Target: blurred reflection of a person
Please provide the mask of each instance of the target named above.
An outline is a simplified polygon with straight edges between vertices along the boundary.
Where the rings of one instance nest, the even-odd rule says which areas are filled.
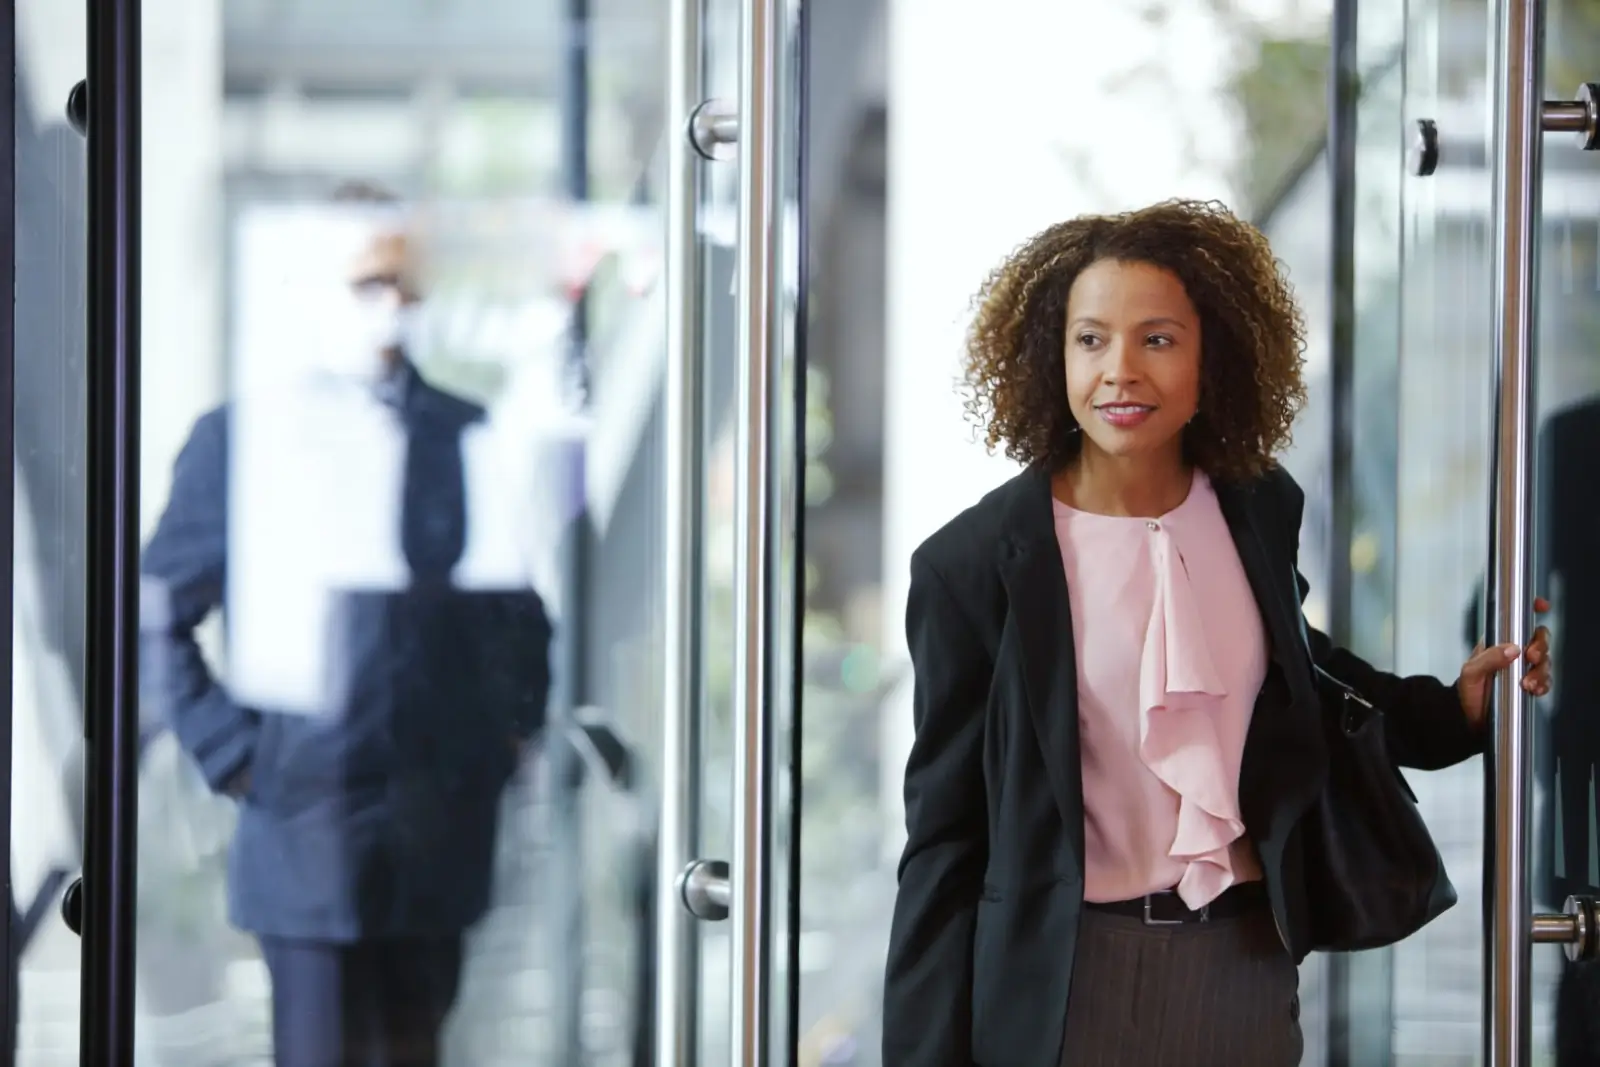
[[[241,397],[199,418],[177,460],[169,502],[143,556],[146,689],[213,789],[240,801],[227,878],[230,921],[256,937],[271,979],[274,1049],[279,1067],[429,1067],[439,1062],[440,1035],[461,983],[464,932],[489,908],[498,807],[523,745],[542,725],[549,682],[549,621],[537,593],[510,585],[463,587],[460,574],[476,537],[469,444],[486,420],[483,408],[428,384],[409,357],[408,336],[420,295],[416,230],[400,206],[363,194],[328,210],[355,221],[354,261],[341,263],[332,301],[314,321],[324,359],[299,382],[254,398]],[[195,629],[219,610],[229,631],[226,680],[219,680],[203,657]]]
[[[1593,831],[1600,818],[1600,717],[1594,711],[1600,698],[1600,659],[1583,652],[1600,647],[1600,614],[1583,608],[1600,590],[1600,470],[1600,400],[1591,400],[1552,414],[1541,429],[1537,443],[1535,589],[1551,594],[1553,617],[1552,652],[1565,663],[1560,682],[1539,706],[1536,752],[1536,783],[1547,804],[1534,847],[1534,882],[1540,908],[1559,908],[1569,896],[1600,895],[1600,848]],[[1556,1067],[1600,1067],[1600,964],[1562,962],[1555,1010]],[[1474,643],[1485,630],[1481,581],[1466,617],[1465,641]]]
[[[1546,905],[1559,907],[1569,895],[1600,895],[1600,847],[1593,836],[1600,806],[1600,658],[1600,613],[1587,608],[1600,594],[1600,401],[1590,401],[1552,415],[1541,430],[1539,442],[1536,530],[1538,538],[1536,589],[1550,591],[1553,601],[1555,654],[1565,664],[1562,674],[1543,711],[1545,743],[1539,747],[1538,777],[1549,806],[1535,855],[1536,877]],[[1600,963],[1564,964],[1558,992],[1556,1018],[1557,1067],[1600,1067]]]

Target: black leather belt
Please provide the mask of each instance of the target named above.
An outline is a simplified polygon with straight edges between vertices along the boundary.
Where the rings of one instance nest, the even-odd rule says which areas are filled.
[[[1085,908],[1140,919],[1147,925],[1155,926],[1205,922],[1235,918],[1260,911],[1268,906],[1268,899],[1263,882],[1253,881],[1231,887],[1210,903],[1198,910],[1188,908],[1174,890],[1166,890],[1130,900],[1110,902],[1085,902]]]

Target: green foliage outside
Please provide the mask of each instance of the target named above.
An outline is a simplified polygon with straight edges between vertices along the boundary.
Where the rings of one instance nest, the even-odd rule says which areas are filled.
[[[1309,38],[1276,38],[1247,31],[1246,58],[1228,86],[1238,108],[1245,129],[1246,147],[1235,166],[1234,181],[1244,200],[1237,207],[1249,216],[1281,192],[1285,183],[1293,179],[1306,157],[1320,148],[1327,127],[1330,43],[1325,33]]]

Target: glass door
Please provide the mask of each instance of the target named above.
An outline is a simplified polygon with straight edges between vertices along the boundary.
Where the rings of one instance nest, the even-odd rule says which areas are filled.
[[[404,1044],[452,1063],[876,1064],[876,1014],[910,716],[900,623],[906,557],[919,539],[1012,472],[969,439],[953,385],[967,298],[1004,250],[1059,217],[1185,195],[1222,197],[1266,228],[1308,303],[1310,404],[1289,468],[1315,492],[1302,555],[1313,618],[1386,667],[1448,673],[1489,627],[1512,627],[1502,549],[1516,539],[1516,483],[1527,501],[1525,590],[1552,597],[1561,688],[1520,710],[1534,731],[1521,756],[1532,791],[1526,914],[1600,891],[1600,750],[1584,708],[1587,399],[1595,395],[1596,156],[1547,134],[1534,219],[1536,359],[1532,473],[1515,482],[1514,393],[1491,389],[1510,356],[1488,344],[1507,283],[1496,116],[1507,112],[1501,8],[1543,17],[1545,98],[1571,101],[1600,45],[1600,22],[1588,0],[1503,5],[1480,0],[1330,0],[1271,11],[1175,0],[1147,19],[1023,0],[932,12],[887,2],[565,0],[323,5],[277,0],[86,4],[12,0],[15,171],[11,945],[18,1063],[244,1064],[270,1062],[275,1037]],[[1485,919],[1496,908],[1478,765],[1416,781],[1463,902],[1413,942],[1369,958],[1308,961],[1301,975],[1308,1064],[1476,1062],[1507,1013],[1484,1015]],[[1553,919],[1514,936],[1533,1061],[1567,1063],[1595,1045],[1596,970],[1530,943],[1571,929]],[[89,886],[83,947],[52,912],[81,866]],[[1062,84],[1059,41],[1113,33],[1126,47],[1082,56]],[[1355,122],[1326,131],[1328,70],[1347,79]],[[950,148],[959,129],[986,130],[1010,160]],[[121,86],[99,112],[75,88],[84,77]]]
[[[16,319],[4,325],[16,361],[12,841],[11,1058],[30,1067],[116,1062],[163,1067],[350,1062],[591,1065],[788,1062],[792,1035],[800,492],[800,23],[797,5],[762,2],[319,5],[198,0],[71,5],[15,0]]]
[[[669,80],[672,139],[667,152],[673,208],[668,254],[677,271],[669,309],[670,390],[669,445],[685,458],[684,482],[698,484],[701,507],[679,515],[669,537],[683,573],[703,574],[698,674],[676,683],[667,721],[659,866],[662,884],[657,1029],[663,1065],[792,1063],[798,837],[798,613],[802,600],[799,545],[805,381],[800,347],[803,297],[799,267],[805,203],[799,184],[804,6],[775,0],[674,0],[674,71]]]
[[[662,1064],[780,1064],[791,1061],[790,992],[795,940],[790,934],[797,822],[794,771],[799,729],[794,670],[798,652],[798,510],[802,377],[798,332],[802,294],[797,266],[804,205],[797,182],[802,9],[776,0],[674,0],[674,68],[669,78],[669,326],[669,446],[683,457],[682,482],[695,487],[700,506],[676,514],[668,536],[681,573],[701,575],[701,599],[681,603],[668,622],[685,640],[694,632],[702,642],[668,692],[661,819],[658,1038]]]
[[[731,1049],[786,1048],[789,747],[797,569],[796,174],[794,12],[775,4],[707,4],[703,11],[582,1],[357,6],[224,2],[68,5],[17,0],[14,62],[18,316],[5,330],[16,359],[12,848],[10,951],[21,1026],[5,1044],[19,1063],[243,1064],[321,1062],[337,1050],[419,1063],[643,1064],[668,1061],[659,1037],[702,1042],[682,1063],[746,1062]],[[657,963],[660,929],[684,916],[675,876],[700,856],[731,859],[738,922],[680,925],[678,984]],[[683,112],[662,103],[668,75],[742,110],[734,161],[689,159]],[[82,948],[54,911],[82,866],[73,919]],[[763,1001],[732,1001],[760,975]],[[661,1021],[687,1002],[687,1026]]]
[[[1351,417],[1358,502],[1351,546],[1353,593],[1378,609],[1361,630],[1404,672],[1451,672],[1476,642],[1522,639],[1540,621],[1556,633],[1559,689],[1541,700],[1504,688],[1497,696],[1494,750],[1481,764],[1413,777],[1423,808],[1462,896],[1459,906],[1394,951],[1348,962],[1381,977],[1390,991],[1376,1010],[1350,1013],[1351,1046],[1393,1063],[1589,1063],[1600,1043],[1592,1029],[1595,965],[1565,961],[1560,947],[1536,945],[1574,932],[1561,913],[1569,896],[1596,893],[1592,834],[1597,796],[1585,770],[1596,761],[1582,710],[1585,623],[1571,546],[1586,527],[1562,501],[1582,497],[1585,463],[1562,428],[1578,421],[1598,383],[1585,339],[1596,293],[1592,206],[1600,162],[1570,136],[1593,120],[1575,92],[1597,45],[1593,5],[1455,2],[1393,4],[1362,0],[1360,41],[1376,56],[1364,66],[1360,139],[1375,133],[1381,144],[1354,157],[1351,178],[1373,216],[1358,224],[1353,292],[1358,345]],[[1531,618],[1534,595],[1556,602],[1548,619]]]

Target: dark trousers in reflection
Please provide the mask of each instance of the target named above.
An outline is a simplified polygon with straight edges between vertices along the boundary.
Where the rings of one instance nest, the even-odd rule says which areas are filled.
[[[1600,1067],[1600,964],[1566,964],[1558,989],[1556,1042],[1558,1067]]]
[[[13,896],[8,895],[10,934],[8,939],[9,953],[8,995],[4,998],[5,1022],[4,1046],[0,1050],[0,1067],[11,1067],[15,1064],[19,1033],[20,971],[22,920]]]
[[[1600,895],[1600,862],[1589,829],[1600,816],[1600,713],[1600,657],[1594,654],[1600,647],[1600,401],[1590,400],[1551,414],[1539,432],[1535,497],[1535,591],[1556,601],[1551,623],[1556,682],[1554,696],[1540,702],[1536,715],[1535,776],[1539,792],[1549,799],[1550,810],[1537,827],[1533,851],[1535,896],[1541,908],[1560,908],[1567,895]],[[1555,1007],[1556,1067],[1600,1067],[1600,964],[1563,963]],[[1469,645],[1486,631],[1481,585],[1468,615],[1466,639]]]
[[[438,1067],[441,1061],[439,1036],[459,991],[463,957],[461,937],[405,938],[371,940],[349,944],[264,938],[259,942],[272,982],[273,1036],[277,1067]]]
[[[1540,878],[1549,905],[1559,907],[1567,894],[1600,894],[1596,878],[1600,857],[1593,856],[1589,830],[1596,817],[1595,777],[1600,763],[1600,715],[1595,714],[1600,692],[1600,580],[1600,424],[1600,402],[1590,400],[1552,415],[1543,427],[1538,452],[1537,577],[1540,593],[1557,593],[1557,611],[1552,623],[1558,689],[1549,709],[1547,741],[1540,755],[1541,785],[1560,817],[1541,830]],[[1557,1067],[1600,1067],[1600,964],[1564,965],[1556,1004]]]

